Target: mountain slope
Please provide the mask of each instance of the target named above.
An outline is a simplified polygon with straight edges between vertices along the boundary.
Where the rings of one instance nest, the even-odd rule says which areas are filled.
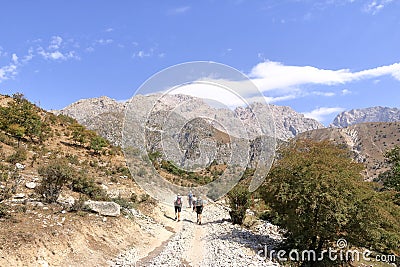
[[[297,138],[309,138],[315,140],[324,140],[328,139],[340,144],[346,144],[353,153],[356,161],[364,163],[366,167],[366,170],[363,174],[366,180],[371,180],[377,178],[379,174],[386,170],[384,167],[384,153],[400,143],[400,122],[377,122],[373,123],[362,123],[343,128],[329,128],[314,130],[300,134]]]
[[[153,238],[142,229],[142,225],[124,216],[106,218],[98,214],[88,212],[83,209],[83,200],[106,200],[119,199],[120,203],[127,203],[134,194],[139,202],[145,194],[130,177],[122,152],[117,148],[106,144],[94,150],[90,140],[101,140],[95,133],[86,129],[71,118],[64,116],[56,116],[37,107],[19,95],[12,97],[0,95],[0,266],[79,266],[89,263],[93,266],[105,266],[108,259],[113,258],[120,251],[134,244],[141,246]],[[65,185],[61,187],[61,193],[56,202],[48,203],[45,197],[36,190],[44,183],[40,169],[62,160],[65,171],[68,167],[73,174]],[[86,141],[76,142],[73,137],[78,128]],[[159,226],[159,231],[169,232]],[[146,203],[147,209],[152,205]],[[139,235],[131,235],[132,231]]]
[[[360,123],[371,122],[389,122],[400,121],[400,109],[396,108],[383,107],[377,106],[379,107],[372,107],[361,109],[353,109],[349,111],[342,112],[336,116],[333,122],[330,126],[335,127],[341,128]]]
[[[118,101],[105,97],[80,100],[55,113],[58,114],[64,114],[73,117],[80,123],[91,129],[96,131],[116,145],[121,145],[121,129],[123,121],[126,103]],[[271,113],[275,120],[276,136],[278,139],[287,140],[302,132],[314,129],[325,128],[322,124],[313,119],[305,118],[303,114],[298,113],[289,107],[271,105],[267,106],[259,104],[254,104],[267,114]],[[182,95],[169,95],[162,97],[162,104],[156,106],[166,110],[172,110],[186,101],[190,101],[190,108],[179,111],[182,116],[189,118],[196,117],[201,114],[209,114],[209,116],[222,124],[222,122],[229,123],[232,113],[229,109],[213,108],[201,100],[193,97]],[[238,107],[234,111],[234,117],[239,118],[250,130],[254,127],[256,119],[249,108]],[[145,96],[139,95],[130,100],[144,108],[141,110],[151,110],[156,102],[160,99],[161,95],[153,95]],[[164,116],[168,116],[167,112]]]

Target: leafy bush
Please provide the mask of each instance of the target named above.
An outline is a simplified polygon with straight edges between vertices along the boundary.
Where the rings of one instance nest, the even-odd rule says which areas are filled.
[[[46,166],[39,168],[38,172],[42,179],[40,186],[37,187],[36,191],[43,197],[45,202],[51,203],[56,202],[61,192],[63,186],[72,180],[74,174],[74,170],[70,167],[65,159],[55,159]]]
[[[0,181],[3,186],[0,189],[0,201],[2,201],[6,199],[8,199],[14,194],[15,194],[17,187],[21,182],[22,178],[20,174],[16,171],[14,170],[11,174],[10,176],[8,173],[8,169],[4,166],[0,165]]]
[[[4,203],[0,203],[0,218],[7,218],[11,215],[8,212],[9,208]]]
[[[90,149],[94,150],[95,153],[99,154],[102,150],[104,147],[108,146],[108,144],[107,140],[101,137],[96,135],[97,136],[93,136],[90,140]]]
[[[13,94],[13,101],[8,102],[8,106],[0,107],[0,129],[20,140],[23,138],[28,137],[32,140],[36,139],[41,142],[45,140],[49,135],[51,131],[46,122],[41,118],[40,114],[41,110],[33,104],[24,98],[22,94]]]
[[[116,203],[122,207],[128,209],[133,209],[135,205],[134,206],[135,202],[134,204],[130,199],[119,197],[115,198],[113,198],[112,201]]]
[[[384,186],[388,189],[396,190],[396,191],[400,192],[400,146],[396,145],[392,150],[386,152],[384,156],[385,156],[386,163],[388,164],[390,169],[380,175],[379,179],[384,181]]]
[[[132,193],[130,197],[130,201],[134,203],[137,203],[138,202],[138,198],[136,194],[134,193]]]
[[[227,194],[229,203],[231,210],[229,213],[233,224],[237,224],[242,225],[244,221],[246,215],[246,211],[248,208],[250,204],[250,193],[246,187],[242,185],[238,185],[235,187]]]
[[[317,255],[321,255],[322,251],[341,238],[345,238],[352,246],[367,247],[381,252],[390,251],[398,253],[400,245],[400,208],[389,201],[388,197],[374,191],[372,182],[364,182],[360,173],[363,168],[362,164],[353,161],[348,150],[342,148],[328,141],[317,142],[310,140],[296,140],[280,148],[277,154],[279,158],[274,163],[263,186],[258,189],[262,195],[264,200],[271,209],[271,214],[276,224],[287,231],[283,234],[287,238],[283,244],[291,248],[301,250],[314,250]],[[326,262],[319,262],[317,266],[321,266]],[[342,264],[338,261],[329,264]]]
[[[6,161],[12,164],[24,162],[27,158],[27,153],[26,149],[22,148],[17,148],[13,154],[8,157],[7,157]]]
[[[98,185],[96,184],[94,180],[87,177],[84,173],[79,173],[76,177],[72,179],[71,188],[71,190],[87,195],[89,197],[94,200],[107,200],[108,198],[106,193],[104,189],[103,189]]]

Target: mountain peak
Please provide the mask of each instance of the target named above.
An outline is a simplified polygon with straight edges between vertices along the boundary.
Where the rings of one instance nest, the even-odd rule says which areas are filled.
[[[343,128],[352,125],[360,123],[371,122],[389,122],[400,121],[400,109],[396,108],[385,107],[379,106],[371,107],[359,109],[354,109],[347,111],[341,113],[336,116],[333,122],[329,127],[338,128]]]

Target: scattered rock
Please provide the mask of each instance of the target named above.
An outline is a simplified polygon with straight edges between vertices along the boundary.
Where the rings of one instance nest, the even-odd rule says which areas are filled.
[[[25,165],[18,163],[15,164],[15,165],[17,169],[22,170],[25,168]]]
[[[100,215],[107,216],[117,217],[121,214],[120,213],[121,206],[114,202],[98,201],[86,201],[84,204],[85,207],[92,211],[99,213]]]
[[[65,196],[65,197],[60,195],[57,200],[57,203],[61,204],[64,208],[68,208],[67,209],[72,207],[75,203],[75,199],[71,196]]]
[[[33,206],[34,207],[44,207],[44,204],[42,202],[36,201],[31,201],[26,204]]]
[[[30,189],[32,189],[36,188],[37,184],[34,182],[27,182],[25,186]]]

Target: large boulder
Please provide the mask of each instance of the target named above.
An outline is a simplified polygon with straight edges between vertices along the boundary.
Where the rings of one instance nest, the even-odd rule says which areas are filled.
[[[105,216],[109,216],[116,217],[120,215],[120,205],[114,202],[98,201],[86,201],[84,204],[85,208],[98,213],[101,215]]]

